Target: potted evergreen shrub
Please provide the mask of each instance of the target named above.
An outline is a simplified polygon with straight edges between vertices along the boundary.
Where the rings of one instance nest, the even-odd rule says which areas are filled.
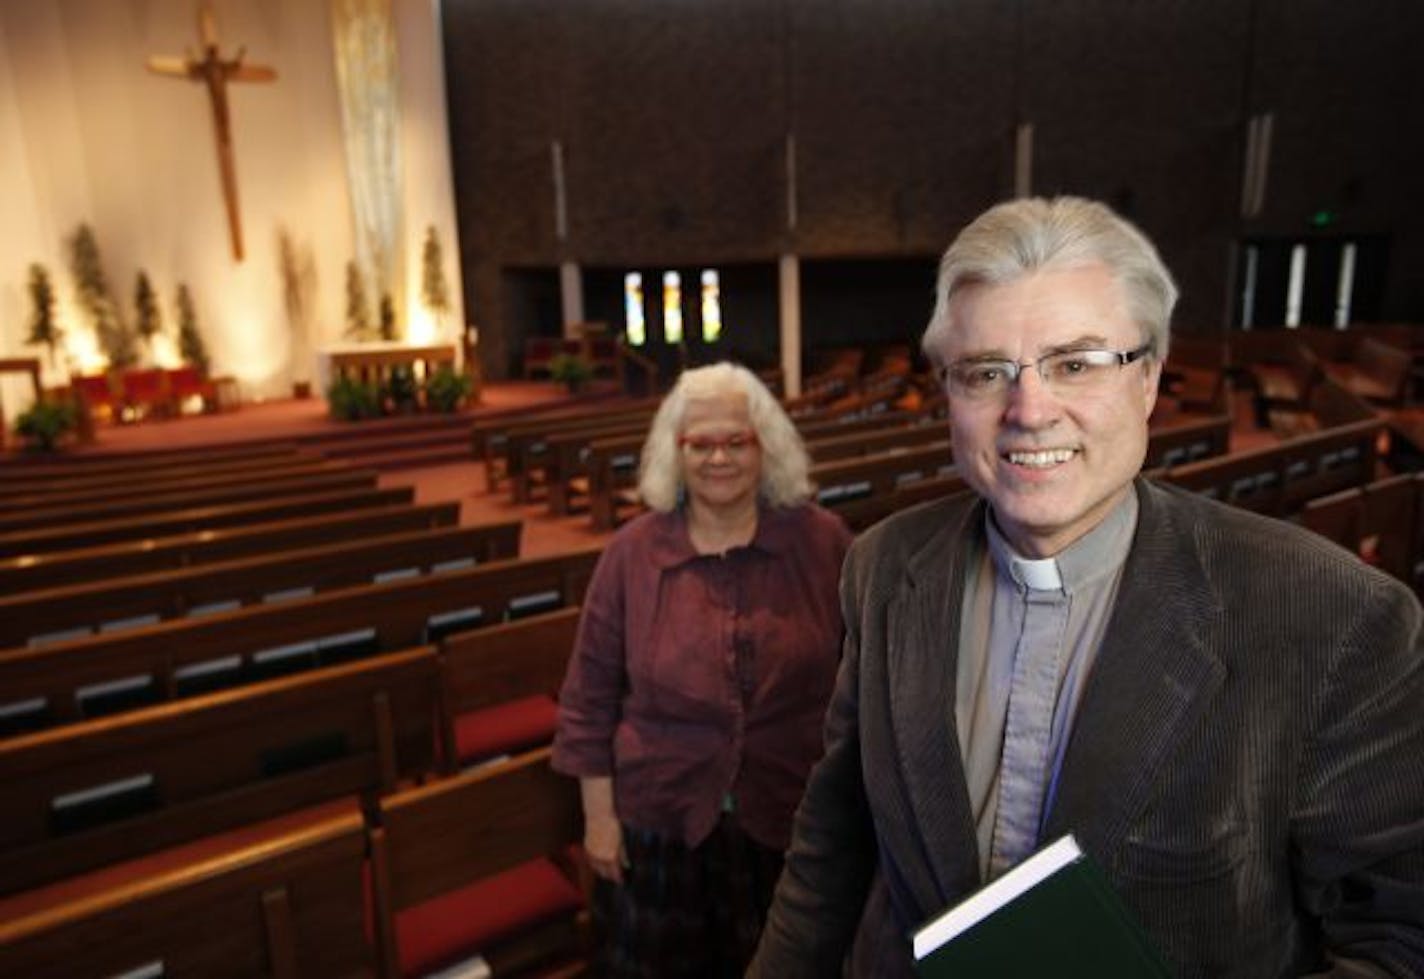
[[[560,353],[550,360],[550,375],[553,380],[563,383],[572,394],[580,391],[593,374],[592,368],[588,361],[578,354]]]
[[[392,368],[383,389],[383,407],[387,414],[406,414],[414,412],[418,407],[419,386],[411,369],[403,365]]]
[[[54,452],[62,438],[77,427],[78,415],[73,405],[68,402],[37,401],[16,419],[15,432],[25,439],[28,447],[34,452]]]
[[[326,394],[330,415],[336,419],[346,421],[355,421],[379,416],[381,408],[381,393],[379,387],[342,375],[328,386]]]
[[[462,405],[471,392],[472,382],[468,375],[458,372],[448,365],[442,365],[428,380],[426,386],[426,404],[432,410],[444,413],[452,413]]]

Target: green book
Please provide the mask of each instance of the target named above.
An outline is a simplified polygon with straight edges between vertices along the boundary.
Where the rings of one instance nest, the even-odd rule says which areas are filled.
[[[1143,929],[1070,834],[1053,842],[978,891],[925,924],[912,938],[917,974],[924,979],[1052,976],[1056,979],[1123,979],[1172,975]]]

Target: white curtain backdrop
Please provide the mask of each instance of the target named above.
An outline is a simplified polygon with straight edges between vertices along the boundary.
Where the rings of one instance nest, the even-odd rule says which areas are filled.
[[[399,88],[396,39],[389,0],[332,0],[332,25],[348,179],[354,223],[356,259],[364,274],[374,308],[382,294],[389,293],[397,309],[404,308],[401,269],[401,181],[399,143]]]

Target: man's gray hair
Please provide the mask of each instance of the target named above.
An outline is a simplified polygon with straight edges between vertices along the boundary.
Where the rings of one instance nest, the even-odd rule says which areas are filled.
[[[809,477],[809,457],[800,435],[777,399],[750,369],[727,362],[684,371],[656,413],[642,450],[638,488],[643,501],[652,509],[665,512],[676,508],[683,490],[681,455],[677,440],[681,432],[689,400],[745,395],[750,421],[761,448],[760,498],[773,507],[788,507],[805,502],[814,492]]]
[[[1073,267],[1099,263],[1105,265],[1122,288],[1130,311],[1155,359],[1164,361],[1168,352],[1171,314],[1178,297],[1178,288],[1151,241],[1137,228],[1102,203],[1065,195],[1054,199],[1026,198],[999,204],[980,215],[959,233],[940,261],[934,311],[922,339],[922,348],[931,361],[938,363],[938,352],[951,333],[949,302],[959,287],[972,284],[1007,284],[1040,269]]]

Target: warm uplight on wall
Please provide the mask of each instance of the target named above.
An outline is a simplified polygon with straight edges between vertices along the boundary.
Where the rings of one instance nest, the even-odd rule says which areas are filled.
[[[407,304],[406,326],[404,339],[406,343],[416,346],[426,346],[436,344],[440,335],[439,325],[436,321],[434,315],[428,308],[416,301],[412,301]]]
[[[63,339],[64,358],[73,373],[89,374],[104,370],[108,365],[107,357],[99,346],[96,334],[87,327],[79,329],[66,328]]]
[[[708,269],[701,272],[701,310],[702,338],[705,343],[714,343],[719,339],[722,331],[722,320],[720,304],[720,289],[719,274],[716,270]]]
[[[680,274],[674,271],[670,271],[663,274],[663,295],[664,339],[667,344],[680,344],[683,340],[683,318],[681,305],[682,299]]]
[[[631,346],[639,347],[644,345],[647,338],[642,279],[641,273],[634,272],[626,274],[624,278],[625,330],[626,341]]]

